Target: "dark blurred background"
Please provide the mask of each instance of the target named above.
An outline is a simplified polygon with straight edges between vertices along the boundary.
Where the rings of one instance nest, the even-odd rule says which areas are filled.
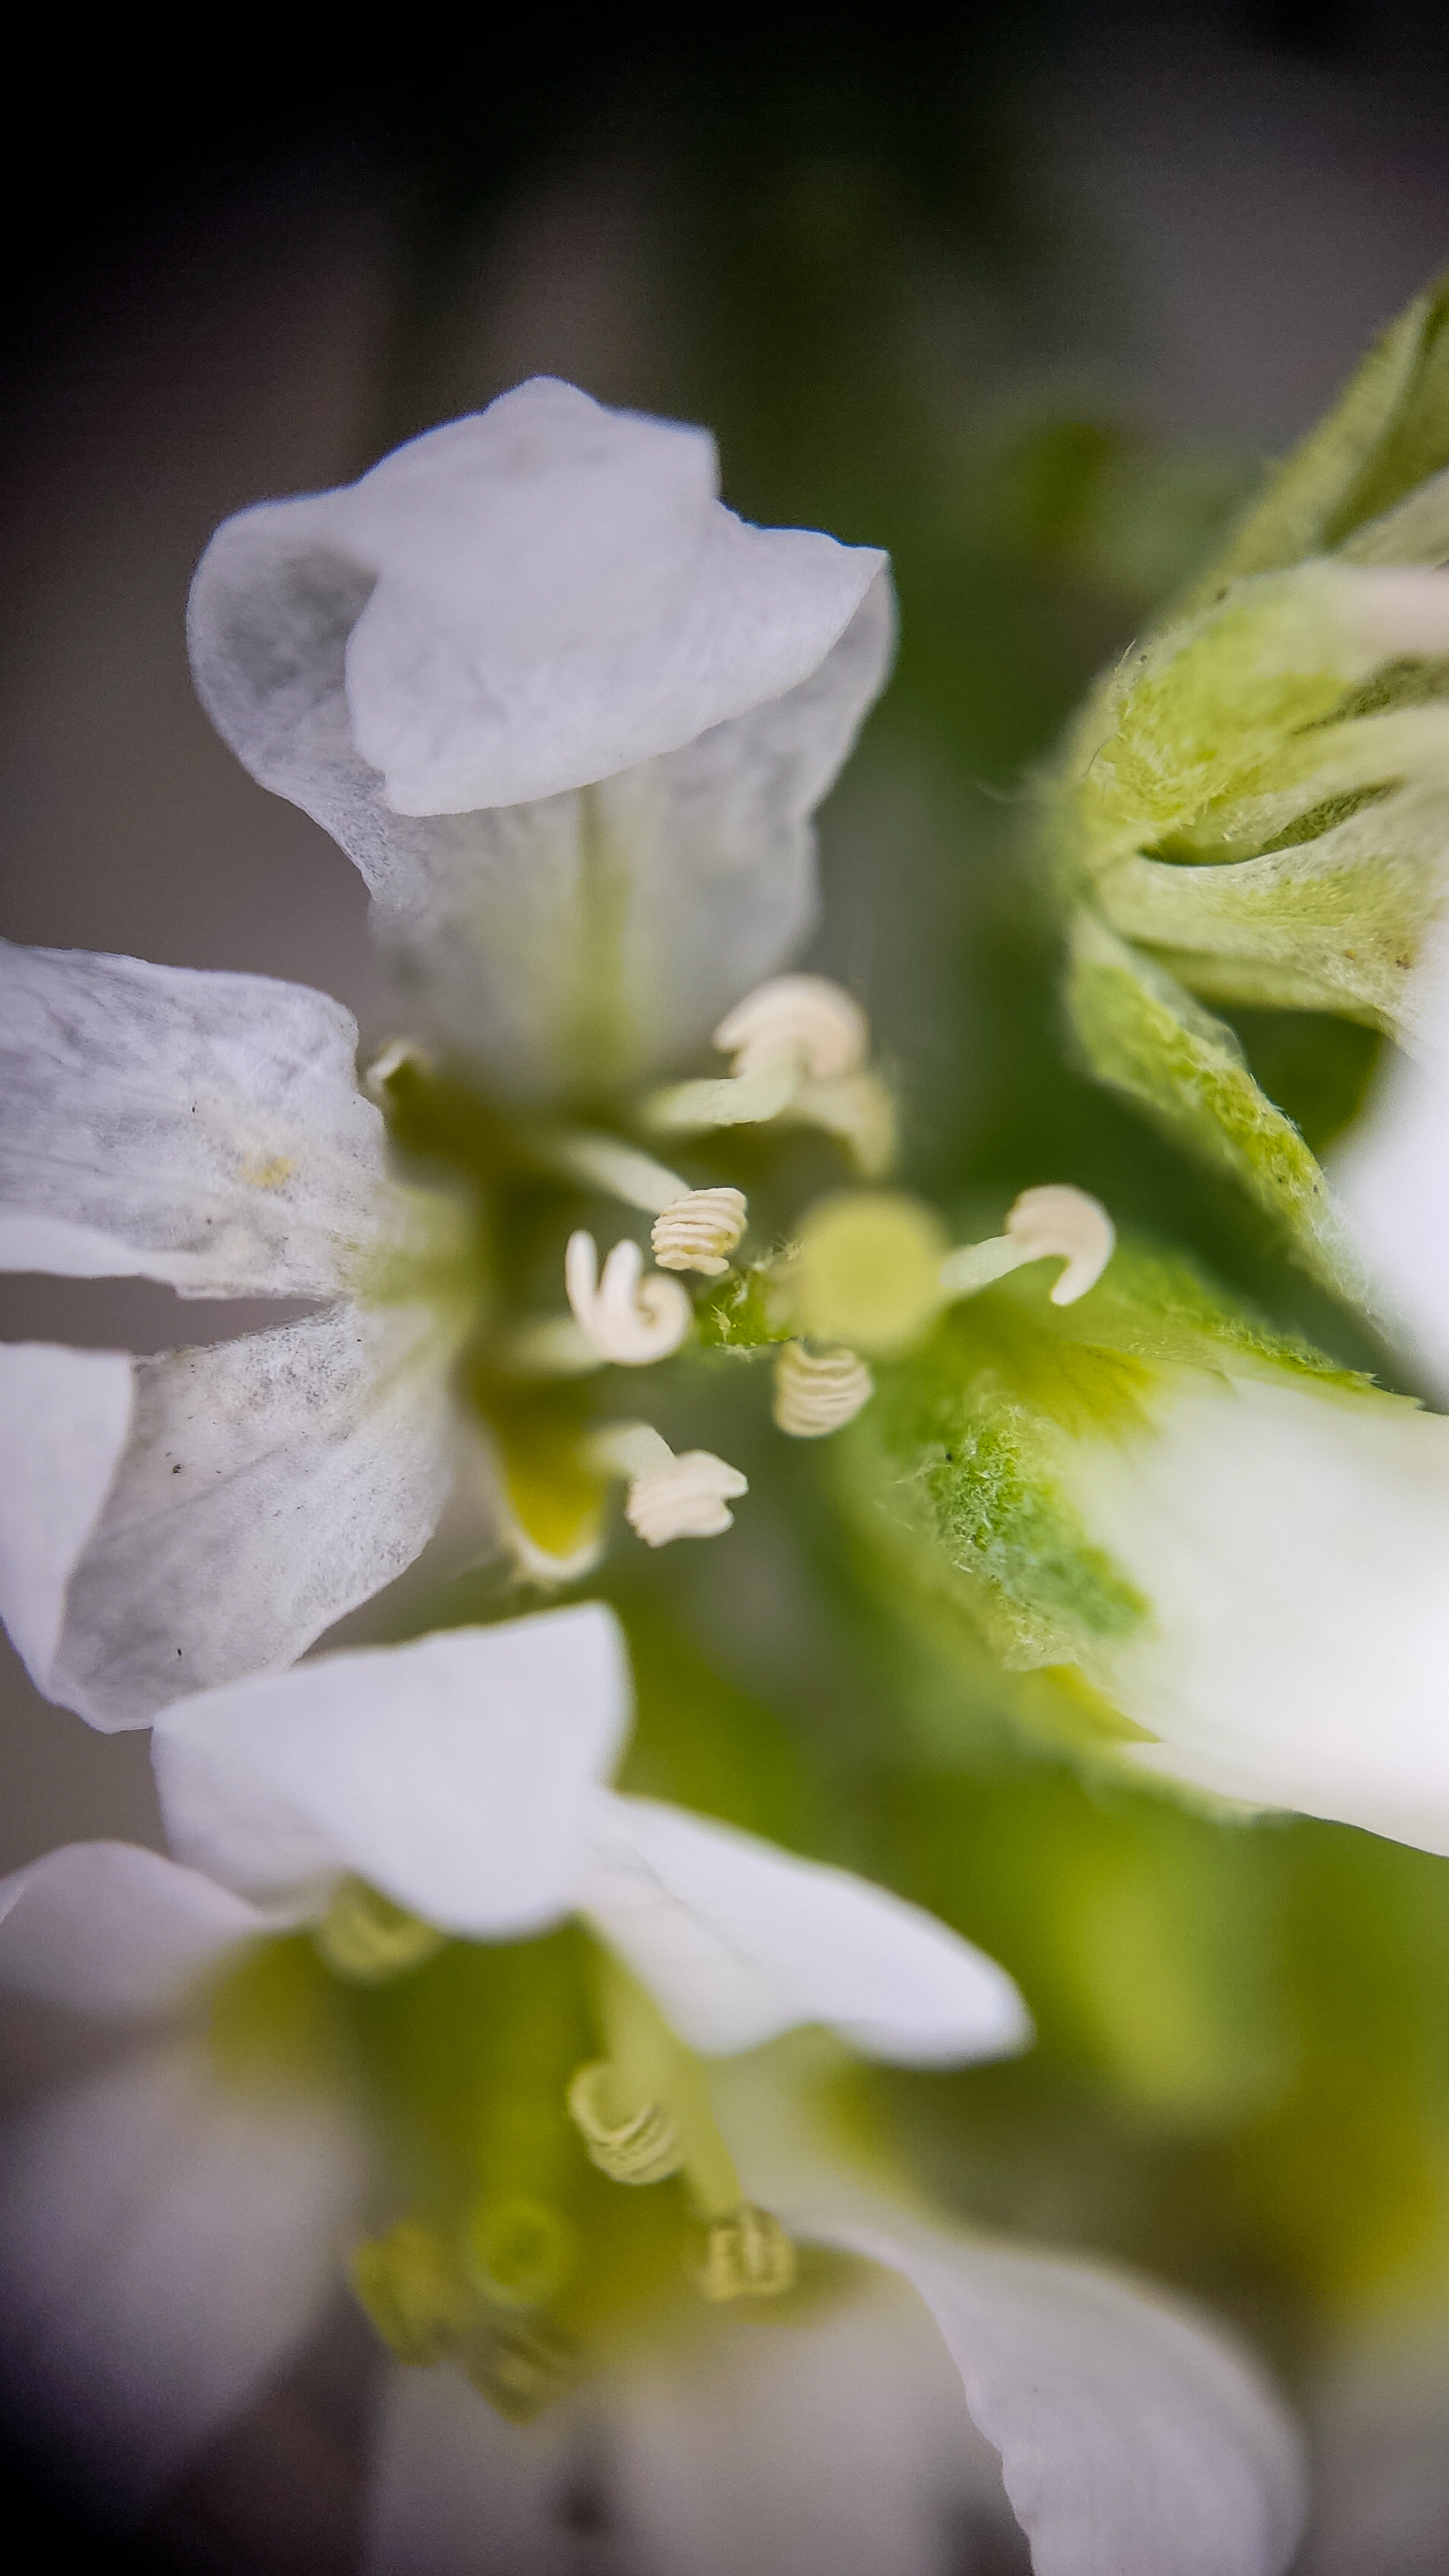
[[[190,570],[218,519],[255,499],[349,479],[391,444],[540,370],[570,376],[605,400],[705,419],[720,435],[727,498],[747,515],[892,547],[904,610],[900,676],[825,824],[827,915],[816,957],[865,993],[912,1107],[914,1176],[950,1196],[1069,1176],[1202,1251],[1251,1293],[1277,1280],[1270,1246],[1224,1188],[1188,1173],[1060,1064],[1050,998],[1050,936],[1020,865],[1021,785],[1086,681],[1190,565],[1262,463],[1307,425],[1364,345],[1449,252],[1449,17],[1441,6],[1094,7],[1017,0],[994,13],[696,11],[689,26],[612,19],[310,25],[300,17],[30,29],[4,184],[7,514],[0,540],[0,764],[5,936],[281,974],[337,992],[381,1035],[389,1006],[353,871],[309,821],[255,789],[211,734],[188,689],[182,621]],[[360,2360],[346,2329],[197,2478],[136,2565],[340,2569],[349,2565]],[[1317,2576],[1449,2567],[1413,2485],[1449,2418],[1436,2360],[1387,2398],[1382,2372],[1338,2397]],[[89,1833],[158,1839],[142,1740],[100,1737],[39,1701],[7,1656],[0,1730],[0,1866]],[[146,1286],[20,1281],[4,1288],[5,1334],[160,1347],[236,1329],[237,1310],[176,1304]],[[1372,1069],[1362,1032],[1244,1023],[1277,1097],[1333,1130]],[[1393,2554],[1357,2497],[1364,2441],[1406,2501]],[[1304,1284],[1285,1313],[1355,1359],[1364,1347]],[[51,2038],[19,2032],[11,2080],[23,2092]],[[285,2467],[268,2488],[246,2466],[262,2452]]]

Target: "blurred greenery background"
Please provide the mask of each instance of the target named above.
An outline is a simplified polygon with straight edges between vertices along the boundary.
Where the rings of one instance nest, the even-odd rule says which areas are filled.
[[[825,818],[826,915],[811,961],[862,993],[905,1097],[908,1177],[946,1203],[1000,1205],[1035,1181],[1074,1180],[1348,1362],[1395,1367],[1282,1257],[1255,1213],[1072,1071],[1056,1017],[1053,927],[1033,867],[1025,784],[1087,681],[1194,562],[1269,454],[1306,426],[1367,338],[1442,260],[1449,228],[1442,136],[1449,61],[1442,11],[1091,8],[1034,4],[934,23],[731,9],[686,32],[609,25],[426,42],[362,63],[358,34],[256,31],[227,83],[162,116],[137,60],[115,67],[135,114],[76,104],[64,186],[12,227],[10,456],[0,747],[10,831],[6,934],[293,974],[344,994],[375,1034],[387,1008],[349,871],[312,828],[235,775],[186,695],[180,628],[188,568],[219,515],[265,493],[344,479],[398,440],[545,367],[611,399],[710,423],[735,508],[892,549],[903,614],[898,674]],[[1342,1828],[1276,1821],[1235,1827],[1095,1779],[1031,1736],[986,1661],[901,1623],[832,1510],[818,1459],[776,1447],[729,1541],[610,1570],[635,1646],[642,1706],[631,1781],[871,1871],[961,1927],[1017,1975],[1040,2026],[1032,2056],[962,2076],[880,2080],[885,2113],[922,2177],[963,2217],[1128,2258],[1237,2316],[1291,2379],[1322,2432],[1326,2498],[1305,2569],[1449,2568],[1449,2193],[1449,1865]],[[43,1709],[14,1677],[6,1716],[7,1866],[72,1833],[157,1834],[141,1748]],[[233,2454],[155,2544],[188,2565],[348,2564],[347,2369],[285,2431],[315,2491],[310,2523],[246,2520]],[[1268,1087],[1322,1149],[1363,1096],[1378,1042],[1345,1024],[1259,1012],[1237,1022]],[[162,1291],[18,1282],[5,1330],[158,1347],[178,1336]],[[383,1606],[381,1622],[492,1614],[497,1596],[484,1578]],[[189,1308],[185,1335],[235,1330],[236,1312]],[[692,1435],[711,1435],[708,1380],[687,1397]],[[47,2063],[45,2037],[17,2053],[17,2089]]]

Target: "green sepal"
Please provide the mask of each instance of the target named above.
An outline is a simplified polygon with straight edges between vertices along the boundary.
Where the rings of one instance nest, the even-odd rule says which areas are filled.
[[[1188,1150],[1236,1178],[1266,1212],[1282,1224],[1307,1265],[1333,1289],[1359,1294],[1358,1273],[1335,1216],[1324,1175],[1296,1126],[1263,1093],[1233,1032],[1143,949],[1118,937],[1098,916],[1082,908],[1073,923],[1065,996],[1070,1025],[1088,1067],[1098,1079],[1134,1101]]]

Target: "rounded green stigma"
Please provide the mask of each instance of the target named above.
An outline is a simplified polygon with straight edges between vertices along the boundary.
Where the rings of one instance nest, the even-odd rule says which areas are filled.
[[[790,1289],[799,1330],[808,1337],[884,1358],[905,1349],[929,1326],[942,1305],[941,1270],[948,1244],[935,1213],[916,1198],[891,1191],[842,1192],[817,1203],[805,1219],[790,1274]]]

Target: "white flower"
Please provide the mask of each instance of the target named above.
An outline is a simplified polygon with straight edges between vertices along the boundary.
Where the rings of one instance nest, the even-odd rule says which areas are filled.
[[[1380,1300],[1405,1336],[1436,1395],[1449,1397],[1449,941],[1441,927],[1432,937],[1416,974],[1419,1046],[1412,1055],[1388,1047],[1363,1110],[1330,1159],[1329,1172],[1343,1213]]]
[[[534,2576],[555,2568],[569,2497],[592,2489],[622,2563],[666,2576],[941,2576],[968,2523],[974,2538],[1006,2557],[1013,2512],[1044,2576],[1276,2576],[1292,2555],[1304,2512],[1298,2439],[1277,2398],[1243,2350],[1181,2302],[1095,2264],[974,2239],[931,2220],[852,2168],[831,2141],[804,2126],[797,2088],[764,2059],[721,2070],[713,2097],[748,2189],[785,2213],[796,2236],[855,2257],[861,2266],[843,2297],[749,2333],[688,2330],[623,2349],[606,2377],[528,2426],[479,2419],[472,2390],[452,2368],[396,2373],[384,2395],[365,2564],[370,2576],[475,2576],[480,2528],[488,2531],[500,2565]]]
[[[725,1009],[807,935],[815,904],[810,816],[838,770],[889,661],[893,617],[884,555],[810,532],[749,527],[718,502],[715,445],[704,431],[603,408],[573,386],[539,378],[393,453],[352,487],[248,510],[221,527],[198,570],[191,606],[192,661],[200,694],[219,729],[259,781],[304,807],[342,844],[369,884],[378,932],[415,984],[426,1021],[511,1093],[537,1094],[583,1079],[633,1079],[699,1043]]]
[[[469,1319],[459,1217],[448,1197],[401,1187],[388,1173],[382,1116],[358,1091],[352,1016],[323,994],[257,977],[159,967],[130,959],[0,946],[0,1071],[7,1111],[0,1146],[0,1265],[87,1277],[140,1274],[201,1298],[269,1296],[326,1300],[323,1312],[228,1342],[140,1359],[40,1345],[0,1347],[0,1608],[40,1688],[105,1727],[144,1723],[166,1702],[237,1674],[288,1664],[326,1627],[405,1568],[432,1532],[452,1480],[457,1426],[447,1382]]]
[[[1392,1399],[1195,1371],[1171,1372],[1132,1425],[1060,1447],[1056,1472],[1090,1536],[1140,1596],[1143,1615],[1080,1657],[1119,1710],[1155,1739],[1121,1748],[1135,1765],[1236,1800],[1340,1820],[1436,1853],[1449,1851],[1449,1422]]]
[[[481,1941],[516,1939],[577,1908],[658,1999],[678,2040],[722,2058],[805,2021],[829,2021],[857,2047],[915,2064],[960,2061],[1019,2045],[1026,2023],[1011,1981],[967,1945],[896,1898],[697,1818],[604,1787],[626,1725],[626,1675],[611,1614],[593,1605],[393,1649],[344,1655],[209,1694],[171,1712],[157,1732],[157,1775],[177,1861],[117,1845],[70,1846],[7,1881],[0,1910],[0,1981],[48,2001],[146,2024],[196,2005],[194,2027],[43,2108],[11,2134],[0,2248],[7,2320],[0,2363],[29,2424],[115,2499],[151,2493],[298,2345],[316,2314],[367,2183],[356,2124],[283,2065],[250,2092],[202,2029],[219,1974],[282,1924],[316,1920],[324,1956],[359,1877],[435,1927]],[[790,2326],[751,2367],[749,2335],[682,2370],[669,2344],[530,2426],[501,2427],[449,2371],[401,2374],[385,2435],[373,2566],[426,2576],[477,2565],[479,2523],[458,2520],[458,2480],[488,2485],[488,2545],[511,2570],[553,2565],[550,2492],[590,2405],[614,2435],[608,2468],[661,2569],[787,2566],[802,2543],[839,2536],[831,2571],[934,2568],[944,2539],[933,2513],[981,2471],[963,2422],[953,2435],[923,2314],[899,2292],[884,2336],[878,2289]],[[1296,2531],[1299,2477],[1292,2433],[1251,2367],[1211,2329],[1089,2266],[963,2242],[860,2186],[778,2120],[767,2057],[753,2086],[718,2089],[719,2152],[798,2234],[902,2275],[932,2311],[1047,2576],[1278,2576]],[[935,2395],[903,2414],[901,2398],[934,2376]],[[459,2027],[451,2045],[488,2046],[489,2031]]]

